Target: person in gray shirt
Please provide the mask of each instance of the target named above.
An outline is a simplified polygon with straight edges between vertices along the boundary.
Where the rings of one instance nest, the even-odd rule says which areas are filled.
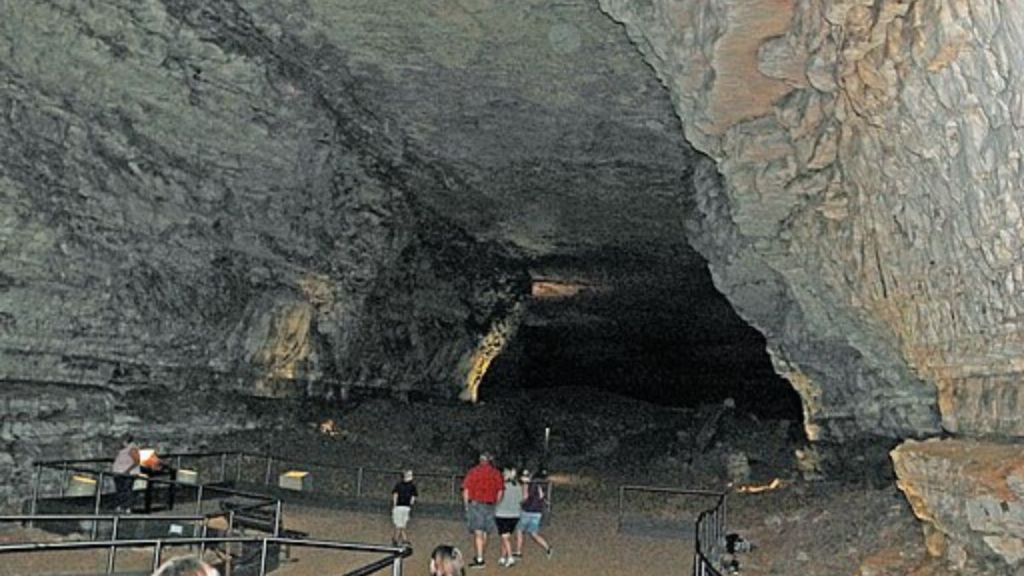
[[[505,567],[510,567],[517,563],[512,551],[512,536],[519,521],[521,510],[521,503],[526,495],[517,480],[517,471],[513,468],[505,468],[503,472],[504,488],[503,494],[495,509],[495,518],[501,541],[501,557],[498,565]]]

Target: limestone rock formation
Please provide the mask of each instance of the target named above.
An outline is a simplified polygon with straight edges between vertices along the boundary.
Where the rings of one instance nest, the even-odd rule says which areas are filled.
[[[352,386],[454,395],[467,380],[476,347],[493,326],[506,326],[529,291],[528,270],[539,261],[581,261],[609,249],[685,271],[709,261],[716,285],[746,321],[764,333],[775,367],[801,395],[809,439],[857,446],[946,433],[984,440],[985,451],[1024,434],[1019,384],[1022,372],[1021,131],[1024,126],[1024,89],[1015,58],[1023,42],[1024,12],[1000,0],[596,0],[585,2],[466,0],[108,0],[0,0],[0,383],[0,484],[24,475],[31,458],[53,454],[66,427],[81,424],[83,453],[140,421],[187,439],[172,409],[157,415],[135,396],[141,391],[170,398],[192,391],[239,396],[340,393]],[[988,531],[1004,562],[1015,564],[1013,526]],[[900,465],[908,495],[936,475]],[[944,471],[965,471],[969,454],[948,452]],[[984,550],[967,531],[949,530],[965,550]],[[255,425],[244,409],[227,418],[227,429]],[[702,291],[681,284],[674,296],[704,302]]]
[[[44,414],[63,414],[60,425],[79,429],[74,456],[90,456],[125,429],[162,430],[187,445],[189,433],[177,411],[147,411],[137,395],[169,398],[202,391],[238,396],[342,395],[352,387],[421,392],[454,397],[464,385],[476,344],[528,293],[527,258],[623,246],[642,253],[673,253],[686,243],[678,229],[685,209],[680,199],[692,156],[664,91],[620,29],[593,5],[551,5],[547,3],[276,0],[115,0],[97,3],[0,0],[0,337],[0,421],[13,431],[3,438],[0,484],[23,488],[30,461],[68,453]],[[19,408],[35,389],[75,405],[57,409]],[[251,413],[233,410],[223,418],[221,432],[252,425]]]
[[[943,430],[957,435],[1014,438],[1021,436],[1019,290],[1024,265],[1020,249],[1020,106],[1024,89],[1014,66],[1022,41],[1023,12],[1003,2],[811,0],[709,0],[697,2],[600,0],[603,9],[627,26],[631,37],[670,90],[688,139],[715,162],[698,170],[696,216],[690,224],[690,239],[709,259],[717,284],[750,322],[764,331],[778,368],[803,396],[809,436],[826,440],[874,434],[921,437]],[[928,480],[956,482],[957,454],[948,454],[952,466]],[[919,477],[900,479],[909,492]]]
[[[923,442],[909,441],[893,451],[892,458],[900,479],[899,483],[918,517],[925,519],[926,541],[932,554],[947,557],[953,565],[963,569],[969,561],[975,564],[988,564],[991,570],[1021,567],[1024,557],[1024,450],[1019,446],[956,440],[932,440]]]
[[[1019,189],[1019,81],[1012,72],[1012,56],[1021,40],[1014,22],[1019,12],[999,2],[793,2],[782,0],[635,3],[605,0],[601,6],[623,22],[669,89],[690,141],[717,161],[724,191],[707,184],[696,201],[703,214],[694,240],[710,258],[721,288],[753,322],[765,330],[782,370],[813,388],[805,393],[810,424],[823,423],[822,437],[875,428],[909,435],[933,432],[936,409],[946,430],[968,434],[1021,434],[1013,389],[1018,378],[1019,241],[1014,231],[1019,210],[1012,191]],[[766,307],[756,300],[746,304],[752,277],[768,285],[789,304]],[[856,399],[867,395],[879,401],[865,412]],[[729,227],[736,229],[732,238],[714,239]],[[823,347],[833,359],[822,366]]]

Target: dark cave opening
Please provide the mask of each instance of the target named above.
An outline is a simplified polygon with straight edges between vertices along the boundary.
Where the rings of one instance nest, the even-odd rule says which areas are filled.
[[[480,388],[483,400],[526,389],[531,390],[559,387],[590,387],[661,405],[692,408],[733,399],[738,410],[763,418],[803,421],[801,400],[789,382],[774,373],[762,334],[741,319],[728,302],[714,287],[706,265],[666,266],[633,258],[627,266],[617,261],[614,268],[606,267],[599,282],[579,281],[580,273],[559,284],[546,280],[552,291],[563,290],[554,297],[533,295],[523,325],[501,355],[495,359]]]

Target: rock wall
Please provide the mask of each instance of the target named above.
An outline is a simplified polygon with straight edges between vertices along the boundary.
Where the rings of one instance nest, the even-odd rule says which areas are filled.
[[[704,185],[697,203],[703,215],[693,239],[710,258],[720,287],[752,322],[765,331],[780,368],[804,394],[813,435],[824,438],[875,432],[896,436],[932,434],[938,427],[964,434],[1021,435],[1020,407],[1014,387],[1019,379],[1021,280],[1018,189],[1022,86],[1011,59],[1021,44],[1020,12],[1000,1],[937,2],[773,0],[688,2],[665,0],[646,3],[602,0],[602,7],[622,23],[671,92],[688,139],[714,159],[722,185]]]
[[[932,440],[924,442],[909,441],[893,451],[893,458],[900,484],[917,516],[925,520],[925,541],[931,554],[944,557],[961,573],[1004,573],[1006,569],[1017,570],[1024,564],[1024,505],[1021,501],[1024,496],[1024,450],[1021,446],[980,442],[971,440]]]
[[[494,247],[461,240],[446,217],[421,202],[418,195],[452,184],[377,113],[336,46],[256,25],[238,3],[119,1],[97,3],[1,1],[0,6],[0,315],[0,442],[0,486],[24,492],[23,477],[32,458],[66,452],[69,437],[74,437],[73,455],[90,456],[126,428],[146,436],[168,435],[179,440],[256,425],[253,418],[214,401],[202,415],[145,417],[136,396],[267,395],[330,390],[334,385],[389,385],[396,382],[454,396],[463,378],[457,359],[470,352],[478,334],[518,298],[515,264],[498,258]]]
[[[697,171],[697,215],[690,224],[691,242],[709,258],[717,284],[749,321],[765,333],[777,368],[802,393],[810,438],[826,440],[878,434],[895,438],[928,436],[940,431],[984,440],[935,445],[910,443],[892,453],[901,485],[932,535],[940,533],[956,565],[967,566],[969,556],[996,563],[999,573],[1021,562],[1016,469],[1024,460],[1015,446],[1002,443],[1024,435],[1020,395],[1022,338],[1021,161],[1024,91],[1016,60],[1024,41],[1024,13],[1015,4],[996,1],[794,0],[656,0],[649,2],[601,0],[602,8],[621,23],[670,91],[689,140],[713,160]]]

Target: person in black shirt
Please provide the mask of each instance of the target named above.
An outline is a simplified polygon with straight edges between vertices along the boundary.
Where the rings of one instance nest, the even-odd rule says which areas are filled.
[[[394,526],[394,535],[391,542],[395,545],[407,545],[409,542],[406,530],[412,508],[418,495],[416,486],[413,481],[413,470],[404,470],[403,479],[395,485],[392,491],[392,518]]]

